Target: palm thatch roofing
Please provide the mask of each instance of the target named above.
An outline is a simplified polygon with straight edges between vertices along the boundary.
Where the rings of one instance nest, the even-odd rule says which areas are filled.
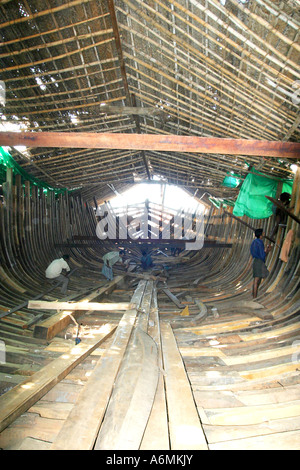
[[[132,133],[231,138],[299,142],[300,77],[299,58],[300,0],[37,0],[1,0],[0,5],[1,43],[1,80],[6,92],[1,108],[2,125],[18,125],[25,131],[95,132],[125,134]],[[226,188],[222,183],[228,171],[238,175],[243,180],[252,166],[272,177],[292,178],[291,159],[219,154],[96,149],[29,148],[26,154],[11,148],[14,159],[31,175],[57,188],[80,189],[86,200],[101,199],[138,181],[160,178],[173,184],[177,184],[198,195],[206,193],[219,197],[236,198],[238,188]]]

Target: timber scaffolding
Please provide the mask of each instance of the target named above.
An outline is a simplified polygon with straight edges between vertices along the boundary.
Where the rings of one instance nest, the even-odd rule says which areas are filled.
[[[205,219],[205,241],[231,244],[218,249],[210,245],[197,252],[183,251],[176,257],[171,256],[167,244],[154,256],[156,270],[149,272],[128,272],[116,267],[114,281],[106,282],[101,275],[102,255],[116,243],[68,247],[72,275],[68,295],[62,299],[57,287],[46,284],[43,273],[49,261],[62,254],[57,247],[72,242],[76,236],[91,237],[95,235],[96,221],[94,209],[84,203],[80,197],[69,193],[56,197],[50,190],[46,193],[28,182],[23,186],[18,175],[13,182],[12,170],[8,169],[4,190],[5,204],[0,204],[1,244],[0,385],[0,447],[4,449],[129,449],[133,450],[264,449],[300,449],[299,302],[299,222],[290,216],[286,227],[279,227],[273,249],[266,262],[271,275],[264,282],[254,303],[251,297],[252,274],[249,250],[254,228],[262,226],[270,234],[273,218],[252,221],[246,217],[236,220],[226,208],[211,208]],[[288,262],[281,261],[279,256],[285,236],[291,228],[295,233]],[[293,216],[300,218],[299,170],[294,181],[292,198]],[[131,255],[139,256],[140,244],[130,244]]]

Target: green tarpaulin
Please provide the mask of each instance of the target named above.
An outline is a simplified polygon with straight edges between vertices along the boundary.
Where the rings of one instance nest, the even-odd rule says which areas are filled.
[[[0,184],[3,184],[6,180],[6,172],[7,168],[12,168],[14,176],[17,174],[21,175],[23,184],[25,181],[29,181],[33,184],[45,190],[53,191],[57,194],[63,193],[68,190],[64,188],[59,189],[51,187],[46,183],[38,179],[31,176],[16,162],[14,160],[10,154],[2,147],[0,147]]]
[[[227,174],[222,183],[222,187],[223,186],[231,188],[236,188],[242,181],[240,175],[237,175],[231,172],[227,172]]]
[[[252,168],[241,187],[240,191],[233,210],[233,215],[242,217],[244,215],[254,219],[261,219],[270,217],[273,213],[272,208],[273,204],[265,196],[276,198],[279,181],[283,183],[282,192],[292,193],[293,180],[272,179],[265,176]]]

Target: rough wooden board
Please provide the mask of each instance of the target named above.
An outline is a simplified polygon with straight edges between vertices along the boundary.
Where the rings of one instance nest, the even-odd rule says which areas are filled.
[[[224,425],[224,426],[203,425],[208,441],[210,445],[214,444],[223,443],[230,441],[237,441],[240,439],[246,439],[265,435],[278,434],[293,431],[299,431],[299,417],[285,418],[276,420],[268,421],[255,425],[236,426],[234,425],[228,426]]]
[[[132,310],[135,306],[128,303],[110,303],[88,302],[83,301],[81,302],[58,302],[36,301],[28,301],[28,308],[31,309],[61,310],[78,311],[106,311],[127,310]]]
[[[280,403],[293,400],[300,400],[300,384],[283,387],[282,386],[275,388],[259,390],[237,391],[233,394],[241,401],[243,405],[251,406],[256,405],[260,405]]]
[[[42,400],[40,400],[31,407],[28,411],[30,413],[35,413],[39,414],[42,418],[57,419],[66,419],[68,415],[73,407],[73,403],[59,402],[53,402]]]
[[[208,445],[210,450],[278,450],[300,450],[300,430],[296,431],[282,432],[283,433],[264,435],[262,436],[235,440],[213,444]]]
[[[101,428],[95,446],[95,450],[138,450],[140,446],[152,408],[157,388],[159,375],[157,346],[151,337],[139,328],[137,328],[124,358],[124,362],[121,369],[115,384],[114,390]]]
[[[251,341],[259,339],[266,339],[273,338],[274,336],[274,329],[267,331],[259,331],[251,333],[240,333],[240,335],[243,341]],[[279,328],[276,328],[276,336],[279,337],[279,336],[284,334],[293,333],[295,330],[295,324],[291,324],[291,325],[284,326]]]
[[[52,316],[39,324],[35,325],[34,332],[34,337],[43,339],[50,340],[66,327],[72,321],[70,317],[70,311],[65,311]],[[118,276],[107,284],[100,288],[98,288],[82,300],[89,301],[102,296],[107,293],[110,293],[116,286],[124,277],[124,275]],[[84,313],[81,311],[74,311],[73,315],[75,319]]]
[[[52,387],[66,376],[70,370],[71,370],[103,342],[106,337],[114,331],[116,327],[111,325],[106,325],[106,327],[99,330],[94,336],[93,340],[82,342],[78,345],[71,348],[67,354],[64,354],[57,359],[46,366],[13,389],[0,397],[0,431],[6,427],[25,411],[27,410],[52,388]]]
[[[52,450],[89,450],[93,448],[112,390],[116,376],[130,336],[137,313],[137,310],[125,312],[116,331],[112,345],[103,355],[91,375],[83,391],[80,395],[75,405],[64,424],[59,434],[51,447]]]
[[[30,138],[26,132],[0,132],[0,142],[1,146],[29,145],[33,147],[100,148],[168,151],[239,155],[250,155],[278,157],[292,158],[296,159],[299,158],[299,150],[300,144],[292,142],[264,141],[244,139],[238,139],[207,137],[173,135],[127,134],[125,140],[123,134],[110,133],[66,132],[31,132]]]
[[[248,364],[252,362],[261,361],[266,361],[269,359],[275,358],[288,355],[288,354],[292,355],[299,352],[299,345],[280,347],[278,348],[264,351],[260,351],[256,353],[249,354],[241,356],[225,356],[224,361],[227,365]]]
[[[239,330],[244,328],[248,328],[253,322],[262,320],[256,316],[252,316],[248,318],[250,319],[226,321],[207,324],[202,326],[203,327],[198,326],[184,327],[185,330],[193,333],[197,335],[211,335],[231,331]],[[177,329],[180,330],[180,328]],[[251,335],[246,335],[249,336]],[[244,335],[243,338],[244,340]]]
[[[212,346],[213,347],[194,348],[196,347],[179,347],[181,355],[185,357],[201,357],[206,356],[210,357],[213,356],[217,356],[223,359],[227,358],[226,354],[220,349],[216,347]]]
[[[36,439],[30,437],[26,437],[22,442],[18,448],[15,450],[27,450],[31,451],[40,450],[38,451],[45,450],[49,450],[51,446],[51,442],[48,442]]]
[[[235,407],[231,408],[205,409],[205,413],[209,421],[204,424],[219,425],[249,425],[258,424],[267,421],[292,417],[300,416],[300,399],[292,402],[280,403],[268,405],[248,406]]]
[[[159,359],[157,342],[147,333],[151,311],[151,304],[155,297],[153,280],[149,280],[145,285],[133,336],[128,345],[115,385],[109,405],[95,445],[95,449],[138,450],[140,446],[152,409],[156,394],[159,376],[158,359]],[[123,400],[124,395],[129,399]]]
[[[248,380],[255,380],[267,377],[271,377],[298,370],[299,368],[299,363],[295,362],[285,363],[281,365],[276,365],[268,367],[257,369],[259,370],[250,370],[242,372],[239,372],[240,376]],[[291,356],[291,360],[292,362],[292,358]]]
[[[150,311],[148,333],[158,345],[158,363],[161,370],[159,377],[158,385],[154,400],[153,405],[141,444],[140,450],[170,450],[168,423],[166,399],[164,385],[161,344],[160,325],[157,301],[157,293],[155,288],[153,299],[152,307]]]
[[[243,406],[243,402],[238,399],[233,392],[220,390],[221,391],[207,391],[193,390],[193,394],[197,405],[197,407],[201,407],[205,409],[209,408],[214,409],[229,407],[239,407]],[[205,423],[202,421],[203,425]]]
[[[158,385],[151,413],[140,448],[140,450],[170,450],[168,429],[167,414],[166,402],[163,377],[162,374],[159,379]]]
[[[52,442],[59,431],[64,421],[60,419],[49,419],[40,417],[37,413],[25,413],[20,416],[9,426],[0,433],[0,448],[7,450],[17,450],[25,438],[31,437],[35,439],[48,441]]]
[[[167,288],[162,288],[161,290],[173,301],[176,306],[180,308],[184,308],[184,306],[171,291]]]
[[[207,445],[206,441],[195,404],[190,386],[176,342],[170,325],[165,323],[161,324],[162,345],[164,369],[166,375],[164,377],[166,389],[167,402],[169,418],[169,425],[171,448],[173,450],[203,450],[207,449]]]

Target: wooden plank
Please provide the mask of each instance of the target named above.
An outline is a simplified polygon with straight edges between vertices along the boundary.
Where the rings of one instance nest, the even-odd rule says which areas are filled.
[[[57,334],[61,331],[68,326],[71,321],[70,312],[75,319],[83,313],[82,311],[76,312],[65,311],[67,312],[61,312],[55,315],[54,315],[37,325],[35,325],[34,332],[34,337],[43,339],[50,340]],[[87,301],[92,300],[96,298],[100,298],[104,295],[110,293],[124,277],[124,275],[120,275],[111,281],[106,285],[92,292],[82,300]]]
[[[250,155],[298,159],[300,155],[300,144],[292,142],[268,141],[206,137],[169,135],[131,134],[126,134],[126,139],[124,139],[124,134],[108,133],[64,132],[0,132],[0,146],[15,146],[24,145],[31,148],[39,147],[82,148],[93,148],[147,150],[185,152],[211,154],[246,155]]]
[[[176,306],[182,309],[185,307],[171,291],[167,288],[162,288],[161,290],[169,297]]]
[[[125,312],[119,324],[111,347],[105,351],[91,375],[87,384],[82,392],[54,442],[51,447],[52,450],[92,450],[108,403],[120,365],[128,343],[137,314],[136,310]]]
[[[40,451],[45,450],[49,450],[51,443],[29,437],[28,437],[24,439],[20,445],[17,450],[29,450],[34,451],[38,450]]]
[[[28,309],[55,310],[83,311],[111,311],[128,310],[132,310],[135,306],[131,304],[127,303],[103,303],[83,301],[75,302],[64,302],[34,301],[28,301]]]
[[[166,398],[165,393],[163,375],[160,326],[157,302],[156,290],[153,299],[153,306],[150,311],[148,334],[154,339],[158,346],[158,357],[160,372],[158,384],[151,412],[140,447],[140,450],[169,450],[170,448],[169,440],[168,421]]]
[[[135,326],[134,333],[130,341],[116,381],[113,393],[101,428],[94,449],[103,450],[111,449],[120,450],[138,450],[142,441],[155,399],[159,376],[158,357],[158,347],[156,341],[147,333],[149,321],[151,303],[153,298],[154,282],[149,280],[145,286],[137,320]],[[123,400],[123,396],[127,396],[129,400]]]
[[[299,450],[300,448],[299,441],[300,443],[300,430],[286,432],[257,436],[249,438],[232,440],[232,441],[216,443],[209,446],[210,450],[277,450]]]
[[[99,332],[94,334],[93,340],[84,340],[80,344],[69,349],[69,352],[64,354],[46,366],[16,387],[0,397],[0,432],[16,419],[20,415],[27,410],[52,388],[56,384],[60,381],[78,364],[100,345],[116,328],[114,325],[106,324]]]
[[[242,426],[247,425],[260,424],[261,422],[292,417],[300,416],[300,400],[296,400],[291,402],[277,403],[269,405],[265,404],[256,406],[241,406],[226,408],[205,409],[205,413],[209,421],[203,424],[217,425],[221,426],[226,425],[240,425]]]
[[[107,409],[106,414],[95,445],[95,450],[138,450],[140,446],[150,414],[154,400],[158,383],[159,373],[157,347],[153,339],[140,328],[136,328],[133,339],[128,348],[125,359],[117,379],[111,399]],[[123,397],[127,397],[126,401]]]
[[[259,445],[263,446],[261,450],[265,450],[264,446],[266,445],[265,439],[272,441],[277,439],[277,445],[281,445],[284,440],[284,436],[289,433],[295,431],[299,433],[299,417],[268,421],[264,421],[258,425],[236,426],[221,426],[203,425],[208,439],[210,449],[213,449],[214,444],[224,446],[224,448],[241,449],[248,442],[251,447],[248,448],[256,450]],[[298,450],[299,448],[299,440],[298,442]]]
[[[163,361],[165,373],[164,377],[166,390],[168,412],[169,416],[169,426],[171,446],[171,450],[207,450],[207,445],[190,386],[178,348],[170,325],[162,322],[161,327],[162,341]]]

